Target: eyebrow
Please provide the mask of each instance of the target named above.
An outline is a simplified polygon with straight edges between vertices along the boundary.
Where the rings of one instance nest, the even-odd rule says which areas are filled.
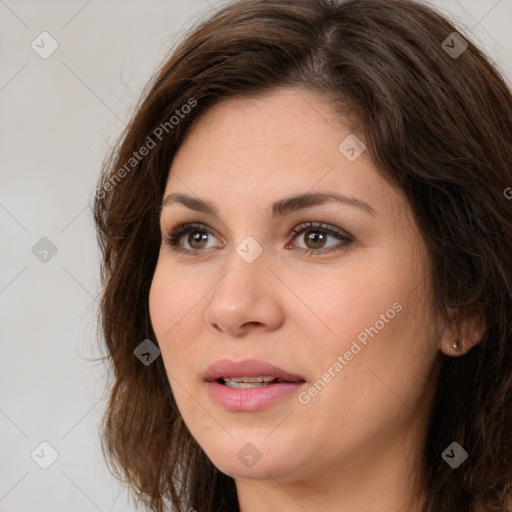
[[[319,192],[317,193],[305,193],[281,199],[273,203],[268,213],[271,220],[284,216],[289,213],[329,202],[336,202],[359,208],[373,216],[377,215],[376,211],[370,205],[365,202],[355,198],[334,192]],[[190,209],[219,217],[220,213],[219,209],[213,202],[190,196],[180,193],[171,193],[162,201],[161,208],[174,204],[181,204]]]

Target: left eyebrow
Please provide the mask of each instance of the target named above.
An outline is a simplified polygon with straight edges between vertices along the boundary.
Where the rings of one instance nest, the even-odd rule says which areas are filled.
[[[319,192],[317,193],[305,193],[281,199],[273,203],[268,211],[271,220],[284,216],[289,213],[329,202],[337,202],[358,208],[373,216],[377,216],[375,209],[365,202],[355,198],[334,192]],[[219,217],[220,215],[220,210],[213,202],[179,193],[171,193],[162,201],[161,208],[177,203],[185,206],[190,209]]]

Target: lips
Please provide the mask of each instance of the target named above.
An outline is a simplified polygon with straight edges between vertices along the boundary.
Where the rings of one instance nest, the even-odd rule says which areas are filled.
[[[235,382],[258,383],[270,384],[275,381],[278,381],[291,383],[304,382],[304,378],[298,375],[292,374],[276,366],[262,360],[248,359],[238,362],[225,359],[216,362],[209,367],[205,375],[205,381],[210,382],[218,381],[222,383],[229,382]]]
[[[205,380],[210,397],[216,404],[229,411],[256,411],[264,409],[290,396],[301,388],[305,381],[302,376],[290,373],[276,366],[261,360],[249,359],[238,362],[224,359],[211,365],[205,374]]]

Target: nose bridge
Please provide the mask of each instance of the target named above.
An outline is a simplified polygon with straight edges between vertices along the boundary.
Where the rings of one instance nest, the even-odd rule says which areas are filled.
[[[246,264],[251,265],[259,259],[260,259],[264,251],[263,246],[253,237],[249,235],[244,238],[237,246],[235,252]]]
[[[274,328],[280,321],[280,310],[277,300],[272,291],[272,287],[268,280],[273,277],[266,267],[268,262],[262,246],[253,237],[247,236],[235,248],[229,259],[227,270],[214,287],[210,302],[205,312],[205,320],[211,325],[221,330],[235,334],[240,334],[241,330],[245,324],[263,324],[268,328]]]
[[[236,294],[238,297],[238,302],[244,302],[248,300],[247,297],[260,286],[263,284],[262,276],[267,272],[266,266],[268,262],[262,245],[252,236],[246,236],[235,247],[229,259],[227,271],[222,278],[215,286],[214,295],[218,295],[219,291],[228,293],[227,299],[230,299],[229,294]]]

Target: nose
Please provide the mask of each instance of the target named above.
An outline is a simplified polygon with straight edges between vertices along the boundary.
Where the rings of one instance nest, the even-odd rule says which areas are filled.
[[[284,315],[284,309],[279,296],[279,281],[267,266],[267,259],[264,251],[255,261],[248,263],[233,250],[233,256],[230,260],[229,268],[217,283],[211,293],[211,300],[205,311],[205,320],[211,328],[234,337],[241,337],[255,330],[270,331],[276,329],[283,323]]]

